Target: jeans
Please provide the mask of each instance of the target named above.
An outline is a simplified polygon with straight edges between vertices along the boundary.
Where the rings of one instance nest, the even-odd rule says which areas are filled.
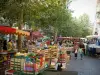
[[[83,54],[81,52],[80,56],[82,60],[83,57]]]

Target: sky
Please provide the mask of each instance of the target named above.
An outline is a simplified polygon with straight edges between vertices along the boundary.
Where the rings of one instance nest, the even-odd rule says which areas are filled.
[[[74,10],[73,16],[78,17],[83,14],[85,13],[88,14],[91,22],[94,23],[96,19],[95,20],[96,8],[96,1],[98,0],[72,0],[72,3],[71,3],[69,8],[72,10]]]

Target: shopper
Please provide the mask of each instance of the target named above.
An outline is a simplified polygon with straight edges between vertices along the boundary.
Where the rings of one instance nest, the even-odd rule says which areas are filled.
[[[46,42],[44,45],[44,49],[48,49],[48,46]]]
[[[74,48],[75,59],[77,59],[78,49],[78,45],[76,44]]]
[[[82,61],[83,57],[83,52],[82,48],[79,48],[79,53]]]
[[[85,54],[85,47],[82,41],[79,43],[79,47],[83,50],[84,56]]]
[[[75,59],[77,59],[78,49],[76,49],[75,52]]]
[[[62,71],[62,63],[59,63],[57,69],[57,71]]]

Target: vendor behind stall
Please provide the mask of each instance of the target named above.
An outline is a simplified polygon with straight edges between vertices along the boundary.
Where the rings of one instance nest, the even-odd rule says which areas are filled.
[[[9,40],[8,45],[7,44],[8,51],[11,51],[13,49],[12,40]]]

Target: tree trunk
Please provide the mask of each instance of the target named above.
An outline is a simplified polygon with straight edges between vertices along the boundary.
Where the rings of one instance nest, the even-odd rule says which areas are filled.
[[[54,34],[54,40],[56,43],[57,39],[57,35],[58,31],[59,30],[55,29]]]
[[[18,28],[21,30],[22,30],[23,20],[23,9],[22,9],[19,20],[19,24]],[[18,52],[22,50],[22,37],[21,36],[23,35],[18,35]]]
[[[21,35],[18,35],[18,52],[22,50],[22,42]],[[21,29],[21,25],[20,24],[19,29]]]

